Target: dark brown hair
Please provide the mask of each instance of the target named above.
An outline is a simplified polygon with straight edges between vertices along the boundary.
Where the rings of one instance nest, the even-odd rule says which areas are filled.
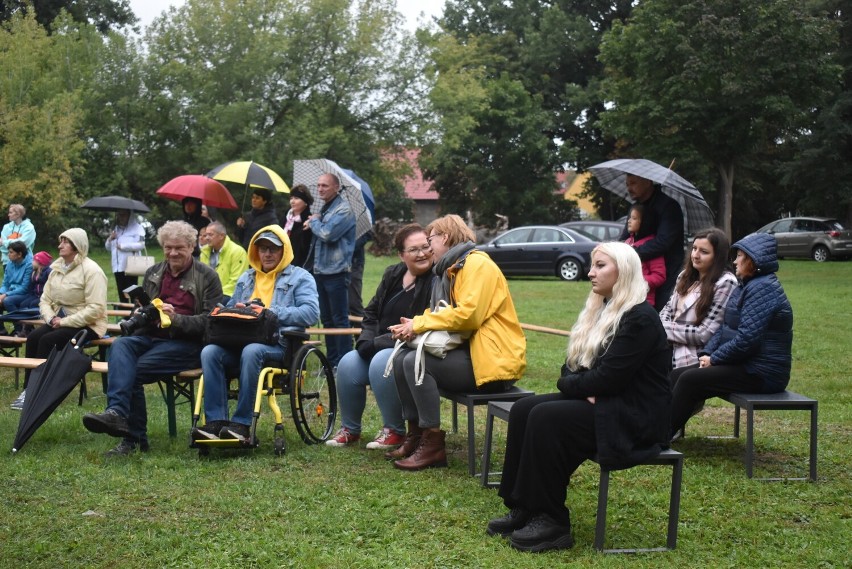
[[[693,243],[699,239],[706,239],[712,247],[714,252],[713,262],[700,284],[699,298],[695,308],[696,316],[695,324],[699,324],[706,316],[713,302],[715,283],[729,267],[730,242],[726,235],[721,229],[714,227],[697,232],[693,239]],[[676,287],[676,294],[684,296],[693,284],[700,279],[699,272],[693,267],[690,253],[685,258],[683,277],[678,280]]]
[[[422,226],[416,223],[412,223],[404,226],[398,230],[394,237],[394,246],[399,253],[403,253],[405,246],[405,240],[414,233],[421,232],[425,233],[426,231]]]

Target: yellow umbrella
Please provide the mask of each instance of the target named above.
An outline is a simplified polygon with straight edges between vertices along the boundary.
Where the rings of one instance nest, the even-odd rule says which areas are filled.
[[[272,191],[289,194],[290,188],[282,178],[273,170],[260,164],[250,161],[233,161],[219,165],[205,174],[208,177],[220,181],[244,184],[246,191],[244,197],[244,201],[250,187],[263,188]]]

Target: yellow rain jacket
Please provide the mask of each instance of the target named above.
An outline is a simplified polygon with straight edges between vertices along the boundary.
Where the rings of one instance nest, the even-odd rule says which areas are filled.
[[[489,382],[499,380],[517,380],[522,377],[526,367],[525,355],[526,349],[525,337],[520,326],[506,278],[486,253],[475,250],[469,253],[462,264],[456,263],[447,270],[451,283],[451,306],[435,313],[428,310],[413,319],[413,329],[418,335],[428,330],[471,331],[470,350],[475,380],[478,387]]]

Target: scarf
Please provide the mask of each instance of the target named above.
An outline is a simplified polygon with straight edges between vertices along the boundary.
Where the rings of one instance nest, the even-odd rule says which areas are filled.
[[[475,249],[475,244],[471,241],[466,241],[453,246],[434,266],[433,271],[440,281],[433,284],[430,305],[432,310],[434,311],[442,299],[450,305],[450,292],[452,285],[448,272],[451,267],[458,264],[459,269],[463,267],[465,258],[471,251]]]
[[[301,216],[294,213],[291,208],[286,215],[286,222],[284,228],[285,232],[289,235],[292,231],[293,226],[295,222],[300,220]]]

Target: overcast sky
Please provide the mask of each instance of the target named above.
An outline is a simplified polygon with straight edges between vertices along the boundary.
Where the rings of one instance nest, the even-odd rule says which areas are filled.
[[[429,16],[439,15],[444,5],[444,0],[397,0],[398,9],[406,18],[409,30],[415,30],[421,12]],[[146,27],[154,18],[158,16],[171,5],[182,5],[185,0],[130,0],[130,6],[134,13],[140,18],[142,28]]]

